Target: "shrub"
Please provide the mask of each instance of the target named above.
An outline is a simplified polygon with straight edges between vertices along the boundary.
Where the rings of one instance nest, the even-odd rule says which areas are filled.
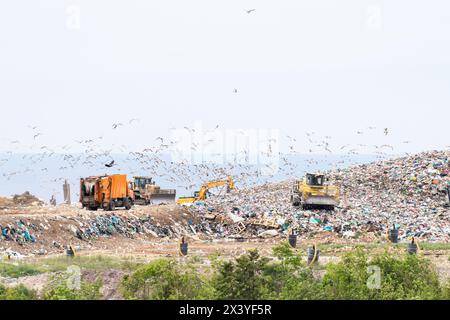
[[[193,264],[189,262],[181,264],[171,259],[159,259],[137,269],[131,276],[125,276],[122,282],[122,293],[126,299],[158,300],[175,299],[206,299],[211,296],[211,289],[208,282],[198,273]]]
[[[440,286],[437,273],[432,267],[428,260],[414,255],[395,256],[386,252],[382,254],[374,254],[371,259],[363,250],[359,248],[355,252],[346,254],[339,263],[329,265],[323,280],[323,284],[326,296],[331,299],[375,299],[379,300],[386,299],[438,299],[443,297],[445,291]],[[371,289],[368,284],[373,276],[368,268],[370,266],[374,266],[380,270],[380,283],[379,287]]]
[[[380,266],[382,273],[382,287],[378,298],[385,299],[439,299],[443,294],[443,288],[441,288],[438,275],[432,266],[429,260],[423,258],[415,255],[405,255],[402,257],[395,257],[387,253],[375,256],[371,263]]]
[[[224,261],[219,263],[215,266],[216,270],[212,280],[213,286],[215,290],[215,297],[218,299],[249,299],[251,300],[260,299],[266,294],[269,281],[265,276],[264,271],[266,269],[269,259],[260,256],[257,250],[250,250],[248,253],[236,258],[235,261]]]
[[[43,299],[48,300],[98,300],[102,298],[100,291],[101,285],[100,278],[93,283],[87,281],[81,280],[79,288],[70,288],[67,284],[68,277],[64,274],[58,274],[51,279],[44,289]]]
[[[279,260],[269,264],[266,268],[265,273],[268,277],[269,283],[267,294],[264,298],[273,299],[288,299],[292,300],[299,299],[320,299],[322,296],[321,292],[320,281],[314,278],[312,271],[302,259],[300,255],[295,254],[287,242],[284,242],[273,248],[273,254]]]
[[[7,277],[16,278],[38,274],[42,272],[39,268],[30,264],[28,264],[20,262],[16,263],[7,262],[4,262],[0,263],[0,275],[3,276]]]
[[[441,297],[445,300],[450,300],[450,280],[448,280],[446,285],[444,289],[443,297]]]
[[[9,288],[4,286],[5,285],[0,285],[0,300],[33,300],[37,299],[36,294],[36,292],[27,288],[21,284],[17,286]]]

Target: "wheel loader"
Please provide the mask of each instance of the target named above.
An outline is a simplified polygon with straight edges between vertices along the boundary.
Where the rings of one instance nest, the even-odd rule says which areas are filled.
[[[328,180],[324,174],[307,173],[302,180],[295,181],[292,190],[290,199],[292,204],[295,206],[302,206],[303,209],[316,209],[314,208],[333,210],[339,203],[339,190],[337,186],[328,185]]]

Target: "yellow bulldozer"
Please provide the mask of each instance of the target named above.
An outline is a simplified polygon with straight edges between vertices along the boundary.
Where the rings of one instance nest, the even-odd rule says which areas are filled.
[[[339,204],[339,188],[336,186],[328,185],[328,178],[323,174],[307,173],[302,180],[295,181],[291,193],[291,203],[295,206],[302,206],[303,209],[309,209],[320,208],[332,210]]]
[[[199,191],[196,191],[192,197],[181,197],[177,199],[176,203],[180,204],[185,203],[189,203],[197,201],[205,200],[206,199],[210,189],[213,188],[226,185],[227,187],[227,193],[231,190],[235,189],[234,181],[233,180],[230,176],[225,179],[221,180],[216,180],[208,182],[205,182],[202,186]]]
[[[176,193],[176,189],[161,189],[159,185],[156,185],[155,181],[151,177],[141,176],[135,176],[133,182],[131,182],[132,187],[134,194],[134,203],[138,205],[144,205],[166,203],[175,201]]]

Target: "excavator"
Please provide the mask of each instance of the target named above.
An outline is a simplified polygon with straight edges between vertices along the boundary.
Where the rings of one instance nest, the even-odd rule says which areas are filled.
[[[193,197],[181,197],[177,199],[176,203],[180,204],[187,203],[191,203],[197,201],[205,200],[210,189],[217,187],[226,185],[227,187],[227,193],[231,190],[235,189],[234,181],[233,180],[231,176],[229,176],[225,179],[221,180],[216,180],[208,182],[205,182],[200,189],[200,190],[195,192]]]
[[[332,185],[328,185],[328,178],[326,178],[324,174],[317,173],[307,173],[302,180],[295,181],[293,187],[291,194],[291,203],[295,206],[300,206],[304,209],[322,208],[330,210],[334,210],[334,207],[339,204],[339,191],[338,187]]]

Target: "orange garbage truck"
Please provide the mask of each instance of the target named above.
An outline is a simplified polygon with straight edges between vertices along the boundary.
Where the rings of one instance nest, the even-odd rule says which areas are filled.
[[[127,175],[119,174],[114,175],[94,176],[80,179],[80,201],[83,208],[87,208],[89,210],[96,210],[101,208],[107,211],[115,210],[118,207],[123,207],[127,210],[131,209],[134,201],[133,191],[130,186],[127,180]]]

